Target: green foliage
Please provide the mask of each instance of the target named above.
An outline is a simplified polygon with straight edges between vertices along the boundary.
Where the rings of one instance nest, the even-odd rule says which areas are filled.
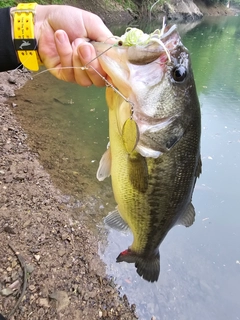
[[[233,0],[231,1],[231,5],[235,6],[234,5],[238,7],[240,7],[240,0]]]
[[[36,1],[24,0],[0,0],[0,7],[13,7],[17,5],[19,3],[25,3],[34,2]],[[63,4],[64,2],[64,0],[37,0],[36,2],[39,4],[45,5],[48,4]]]
[[[115,6],[114,2],[120,5],[125,9],[130,8],[132,10],[136,9],[136,7],[133,1],[131,0],[114,0],[116,1],[108,0],[104,0],[105,4],[106,5],[112,7],[110,6]]]
[[[12,0],[0,0],[0,7],[12,7],[16,5],[16,1]]]
[[[228,2],[228,0],[203,0],[204,3],[208,6],[214,5],[217,4],[221,4],[226,5]]]

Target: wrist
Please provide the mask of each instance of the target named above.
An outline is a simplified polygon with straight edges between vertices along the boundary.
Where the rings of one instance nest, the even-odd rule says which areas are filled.
[[[35,19],[35,23],[34,27],[35,33],[35,37],[38,43],[39,41],[42,27],[46,20],[49,13],[49,6],[47,5],[40,5],[38,4],[35,9],[36,10]]]
[[[41,62],[38,54],[37,47],[37,41],[35,33],[35,20],[37,3],[22,3],[15,7],[11,8],[10,12],[13,18],[12,19],[13,40],[16,52],[19,60],[23,65],[25,67],[30,70],[37,71]]]

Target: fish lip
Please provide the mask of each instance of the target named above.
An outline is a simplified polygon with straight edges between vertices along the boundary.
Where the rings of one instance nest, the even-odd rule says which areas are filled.
[[[160,41],[163,44],[156,42],[151,42],[145,45],[138,45],[132,46],[127,48],[127,56],[129,63],[136,65],[145,65],[153,62],[158,59],[162,56],[162,61],[165,59],[164,65],[167,61],[171,62],[171,56],[172,56],[171,52],[179,46],[183,46],[181,42],[181,39],[177,31],[174,28],[173,32],[168,33],[171,29],[165,33],[164,33],[160,39]],[[121,47],[126,49],[126,46]]]

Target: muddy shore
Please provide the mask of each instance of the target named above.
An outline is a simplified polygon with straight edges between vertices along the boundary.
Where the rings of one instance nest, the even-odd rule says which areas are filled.
[[[134,312],[135,307],[129,305],[126,297],[121,298],[114,284],[105,274],[105,267],[97,253],[97,240],[85,226],[74,219],[72,210],[63,194],[55,188],[49,176],[38,161],[37,155],[30,150],[26,142],[27,135],[16,120],[13,111],[14,103],[6,101],[8,97],[14,96],[14,91],[21,86],[30,77],[29,73],[17,71],[9,73],[1,73],[0,98],[0,152],[1,156],[0,169],[0,244],[0,310],[5,317],[12,311],[22,291],[22,285],[25,281],[23,272],[27,272],[27,286],[21,303],[10,319],[104,319],[136,319]],[[24,266],[20,266],[21,256]],[[20,259],[16,258],[19,253]]]

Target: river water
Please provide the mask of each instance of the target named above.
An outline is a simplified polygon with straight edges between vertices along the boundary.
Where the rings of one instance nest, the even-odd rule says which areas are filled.
[[[113,278],[122,294],[127,294],[130,303],[134,303],[140,319],[149,320],[154,316],[161,320],[213,320],[240,319],[240,134],[240,17],[206,18],[199,23],[179,26],[183,42],[191,54],[193,67],[202,113],[202,135],[201,150],[203,166],[203,172],[196,185],[193,201],[196,211],[196,220],[191,228],[176,227],[171,230],[160,247],[161,261],[161,274],[158,283],[151,284],[141,279],[136,273],[133,265],[125,263],[117,264],[115,260],[119,253],[131,244],[132,238],[130,234],[117,232],[113,230],[106,230],[101,221],[103,216],[113,209],[115,205],[109,181],[98,182],[95,177],[99,161],[108,141],[108,129],[107,110],[104,94],[105,90],[92,87],[88,89],[56,80],[47,73],[35,76],[17,95],[19,106],[16,111],[29,135],[29,143],[39,153],[40,159],[56,183],[69,197],[69,202],[74,206],[77,218],[84,219],[99,238],[99,252],[102,258],[106,262],[108,275]],[[151,30],[153,24],[146,27]]]

